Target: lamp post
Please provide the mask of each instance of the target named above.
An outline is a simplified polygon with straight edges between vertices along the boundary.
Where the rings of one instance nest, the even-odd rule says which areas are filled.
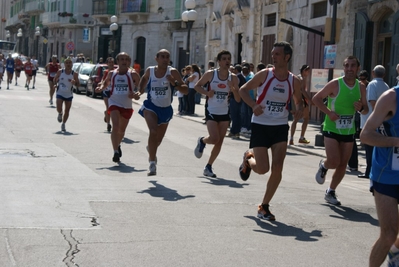
[[[40,28],[38,25],[35,29],[36,43],[36,60],[38,60],[39,56],[39,40],[41,32],[40,33]]]
[[[111,31],[113,36],[112,45],[112,57],[115,57],[116,41],[116,35],[119,25],[117,24],[117,20],[118,20],[117,16],[113,15],[110,20],[111,20],[110,31]]]
[[[182,20],[186,23],[188,30],[187,39],[186,58],[186,65],[190,65],[190,33],[194,22],[197,18],[197,13],[194,9],[196,5],[196,4],[195,0],[186,0],[185,2],[185,6],[187,10],[182,13]]]
[[[6,32],[6,35],[7,41],[10,41],[10,33],[8,29]]]
[[[23,36],[22,30],[23,29],[19,28],[17,34],[17,36],[19,40],[19,46],[18,44],[19,50],[18,48],[19,53],[21,53],[22,43],[22,34]]]

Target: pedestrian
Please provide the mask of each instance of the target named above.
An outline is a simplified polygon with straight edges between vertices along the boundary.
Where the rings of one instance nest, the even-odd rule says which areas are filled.
[[[188,82],[189,91],[188,96],[188,115],[194,115],[195,113],[195,99],[196,91],[194,87],[197,82],[201,77],[201,73],[199,68],[197,64],[193,64],[186,67],[186,71],[190,72],[190,76],[186,79]]]
[[[47,64],[45,67],[47,71],[48,75],[49,93],[50,98],[49,100],[49,104],[52,105],[53,105],[53,98],[55,91],[55,89],[53,81],[55,76],[60,68],[60,64],[57,61],[57,55],[53,55],[51,59],[51,62],[47,63]]]
[[[322,185],[325,181],[326,175],[328,169],[335,169],[330,185],[326,191],[324,199],[329,203],[335,205],[340,205],[341,203],[335,192],[338,186],[344,177],[346,171],[346,167],[350,158],[356,130],[354,121],[356,111],[366,115],[368,108],[366,98],[366,87],[357,80],[357,74],[359,70],[360,64],[359,60],[354,56],[350,56],[344,59],[343,66],[344,76],[340,77],[329,82],[318,92],[314,95],[312,100],[315,106],[319,108],[322,112],[326,114],[323,127],[323,132],[325,148],[327,158],[320,161],[318,170],[315,177],[317,182]],[[325,98],[327,98],[327,105],[323,103]]]
[[[162,141],[170,121],[173,116],[173,109],[171,105],[173,97],[173,88],[178,90],[185,94],[188,94],[188,87],[184,83],[178,70],[170,66],[169,67],[170,57],[170,53],[167,49],[162,49],[157,52],[155,59],[158,64],[147,68],[144,74],[141,78],[139,87],[140,95],[144,93],[146,87],[148,88],[147,99],[144,101],[139,113],[145,120],[149,129],[148,147],[147,148],[149,155],[149,167],[148,176],[156,175],[157,171],[156,153],[158,148]]]
[[[20,78],[21,71],[23,70],[23,64],[21,59],[19,56],[15,58],[15,63],[14,67],[15,73],[15,83],[16,87],[18,85],[17,80],[19,78]]]
[[[107,125],[107,132],[111,132],[112,128],[111,122],[110,115],[108,112],[109,105],[109,101],[111,87],[111,83],[109,83],[109,84],[102,92],[103,100],[106,108],[104,112],[104,121]],[[114,58],[112,57],[108,57],[107,60],[107,69],[104,71],[101,83],[97,86],[100,87],[102,82],[104,82],[108,75],[108,73],[113,72],[115,68]]]
[[[178,112],[177,114],[181,116],[181,115],[185,115],[185,108],[186,110],[184,99],[184,94],[182,92],[178,91],[177,90],[176,94],[178,98],[179,103],[178,108]],[[186,72],[185,68],[182,68],[181,71],[181,76],[185,78]]]
[[[372,73],[373,79],[368,85],[366,89],[367,91],[367,98],[369,111],[366,115],[361,115],[361,129],[363,129],[365,124],[371,113],[375,108],[376,103],[379,98],[385,91],[389,90],[389,86],[385,83],[383,79],[385,75],[385,69],[382,65],[378,65],[374,67]],[[369,178],[372,165],[372,161],[373,147],[367,144],[364,144],[366,156],[366,170],[364,174],[359,174],[358,177],[361,178]]]
[[[292,55],[292,46],[287,42],[275,42],[271,54],[273,61],[274,67],[261,70],[255,74],[255,76],[240,88],[239,92],[244,102],[248,104],[253,110],[252,123],[251,127],[252,131],[250,139],[249,149],[244,154],[243,161],[239,169],[239,173],[242,180],[246,181],[249,177],[252,169],[255,173],[264,174],[271,170],[271,172],[265,193],[262,201],[258,208],[258,217],[267,220],[275,220],[275,216],[270,211],[269,204],[275,193],[281,181],[283,165],[286,154],[289,128],[288,121],[288,103],[293,96],[296,104],[295,117],[301,117],[303,107],[301,93],[301,83],[299,79],[288,70],[288,65]],[[250,91],[257,87],[257,98],[255,101],[250,95]],[[268,152],[271,148],[271,169]]]
[[[133,67],[138,74],[140,75],[141,71],[141,66],[137,59],[135,59],[133,65]]]
[[[103,91],[110,85],[111,87],[108,102],[108,110],[112,123],[111,140],[113,151],[113,162],[119,163],[122,156],[121,143],[124,137],[129,121],[133,114],[132,99],[138,100],[140,98],[140,94],[135,90],[140,80],[140,76],[134,70],[130,70],[131,58],[126,52],[120,52],[116,57],[116,61],[119,67],[113,71],[109,71],[106,78],[102,83],[100,87],[95,90],[99,93]]]
[[[229,97],[229,108],[230,112],[231,124],[230,131],[227,137],[231,137],[234,139],[239,139],[240,137],[241,123],[241,110],[242,102],[244,101],[236,101],[234,95],[230,94]],[[246,83],[246,79],[245,78],[242,74],[242,69],[241,65],[237,64],[232,68],[232,73],[234,73],[237,77],[239,82],[238,87],[239,88],[245,84]]]
[[[38,61],[34,55],[31,57],[31,61],[33,65],[32,76],[33,80],[33,84],[32,89],[35,89],[35,85],[37,72],[39,69]]]
[[[5,65],[4,55],[0,53],[0,90],[1,88],[1,83],[3,80],[3,76],[5,67],[6,63]]]
[[[27,61],[24,65],[23,68],[25,72],[26,78],[25,89],[26,87],[28,91],[29,89],[30,81],[31,81],[33,73],[34,66],[29,57],[28,56]]]
[[[207,163],[203,171],[203,175],[214,178],[218,176],[212,171],[212,165],[219,154],[230,122],[229,107],[229,101],[228,97],[230,93],[232,98],[234,98],[236,102],[240,102],[239,89],[239,82],[237,76],[229,71],[229,69],[231,62],[231,53],[223,49],[217,56],[218,68],[206,72],[195,85],[194,90],[200,93],[206,95],[206,103],[205,107],[206,123],[208,132],[208,136],[204,137],[199,137],[197,143],[194,153],[197,158],[201,158],[205,147],[208,143],[214,145]],[[210,85],[205,89],[202,87],[207,83]]]
[[[380,228],[380,234],[373,246],[369,258],[369,266],[374,267],[381,266],[388,254],[389,259],[388,266],[398,266],[399,258],[399,241],[398,234],[399,216],[398,211],[399,189],[399,163],[398,159],[399,151],[399,114],[398,110],[399,104],[399,88],[397,86],[384,92],[378,100],[360,135],[360,140],[364,143],[374,147],[372,159],[372,166],[370,174],[371,182],[371,191],[373,192]]]
[[[253,112],[251,108],[247,103],[243,102],[241,106],[241,114],[242,118],[241,119],[241,123],[242,127],[240,131],[243,134],[251,134],[251,120]],[[242,73],[245,78],[247,83],[251,79],[255,76],[254,75],[250,70],[250,64],[245,62],[242,66]],[[256,99],[255,92],[255,90],[251,90],[250,93],[251,98],[254,100]]]
[[[14,71],[15,62],[13,58],[12,57],[11,53],[7,55],[9,56],[8,57],[6,61],[7,80],[7,89],[9,89],[9,86],[12,82]]]
[[[300,138],[299,137],[298,143],[303,144],[308,144],[311,142],[304,137],[309,121],[309,106],[312,102],[310,94],[308,92],[307,83],[308,85],[307,77],[308,79],[310,73],[310,69],[309,65],[304,64],[300,69],[300,73],[298,76],[301,82],[301,89],[304,107],[303,110],[303,115],[302,119],[303,119]],[[292,123],[291,126],[291,133],[290,138],[289,145],[294,145],[294,141],[293,141],[296,129],[296,126],[298,121],[299,120],[294,118]]]
[[[59,69],[54,77],[53,81],[54,89],[56,92],[56,107],[58,114],[57,119],[60,124],[61,122],[61,131],[64,132],[66,131],[65,123],[66,123],[69,117],[69,114],[72,103],[73,95],[73,86],[79,87],[78,73],[74,72],[72,69],[72,59],[66,58],[64,61],[65,68]],[[64,105],[64,110],[62,109]]]

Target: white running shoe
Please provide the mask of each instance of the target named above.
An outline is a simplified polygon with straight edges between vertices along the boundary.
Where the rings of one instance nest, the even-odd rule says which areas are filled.
[[[60,124],[62,121],[62,113],[59,113],[57,119]]]
[[[49,101],[50,106],[51,105],[53,105],[53,100],[51,98]]]
[[[339,199],[338,200],[336,193],[335,195],[335,191],[330,191],[328,194],[326,190],[325,198],[324,198],[328,203],[339,206],[340,204],[341,206],[341,203]]]
[[[326,169],[322,166],[323,160],[324,159],[322,159],[319,164],[319,168],[315,176],[316,181],[320,184],[324,184],[326,176],[326,172],[327,174],[328,169]]]
[[[210,169],[206,167],[205,166],[203,173],[204,176],[215,178],[217,177],[216,174],[213,173],[212,169]]]
[[[153,176],[156,175],[156,164],[154,163],[150,163],[149,170],[147,175],[149,176]]]

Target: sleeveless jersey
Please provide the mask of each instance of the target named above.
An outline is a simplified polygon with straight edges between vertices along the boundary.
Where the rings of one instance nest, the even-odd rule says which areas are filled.
[[[152,102],[155,106],[162,107],[167,107],[171,105],[173,96],[173,91],[169,82],[165,76],[170,75],[170,67],[169,65],[165,74],[163,78],[157,78],[155,75],[155,66],[150,67],[150,76],[149,81],[147,85],[147,99]]]
[[[386,184],[392,184],[399,185],[399,147],[379,147],[375,146],[374,148],[372,160],[372,166],[370,176],[371,180],[381,183]],[[394,116],[388,120],[383,122],[383,124],[376,130],[381,134],[386,136],[399,137],[399,111],[398,105],[396,111]],[[396,95],[396,101],[397,105],[399,104],[399,86],[394,87]]]
[[[337,79],[339,87],[337,96],[333,97],[328,97],[328,101],[327,106],[330,110],[337,113],[340,117],[337,121],[332,121],[329,116],[325,116],[323,131],[331,132],[342,135],[348,135],[355,134],[356,131],[355,126],[355,113],[356,111],[353,103],[360,100],[361,95],[360,90],[360,86],[358,80],[355,81],[355,85],[352,87],[350,87],[344,82],[343,77]]]
[[[4,60],[0,60],[0,73],[3,73],[4,71],[4,64],[5,64]]]
[[[65,69],[62,69],[60,76],[59,75],[57,90],[56,94],[61,96],[65,98],[69,98],[73,97],[73,86],[71,82],[71,81],[74,77],[74,71],[70,71],[72,72],[70,74],[66,74],[65,71]]]
[[[23,64],[21,60],[17,58],[15,61],[15,70],[17,71],[21,71],[23,67]]]
[[[206,106],[207,109],[210,114],[219,115],[224,115],[229,114],[229,105],[228,96],[230,91],[230,87],[228,85],[228,81],[232,80],[230,71],[226,80],[221,80],[218,75],[218,69],[213,70],[213,75],[212,79],[208,85],[207,89],[208,91],[213,90],[215,91],[214,96],[210,98],[207,97]]]
[[[32,72],[34,68],[34,65],[31,63],[27,63],[29,62],[25,63],[24,68],[25,73],[28,75],[32,75]]]
[[[10,58],[12,59],[8,58],[6,61],[6,67],[9,71],[10,70],[14,71],[14,67],[15,63],[14,59]]]
[[[134,91],[135,87],[133,80],[131,76],[131,72],[129,69],[126,74],[119,74],[119,70],[115,70],[112,75],[111,80],[111,87],[108,107],[115,106],[121,107],[127,109],[132,109],[132,99],[128,97],[129,93]]]
[[[288,77],[284,80],[280,80],[275,76],[274,72],[274,68],[269,68],[267,76],[264,82],[261,86],[257,88],[257,104],[264,106],[264,111],[261,115],[257,116],[253,114],[251,122],[263,125],[283,125],[288,124],[288,118],[289,114],[288,103],[290,102],[293,92],[293,87],[294,75],[290,72],[288,72]]]
[[[54,64],[52,63],[49,64],[48,79],[51,80],[55,77],[55,76],[59,69],[59,64],[57,63]]]
[[[109,73],[110,70],[108,69],[106,69],[103,74],[102,82],[103,81],[107,78],[107,77]],[[111,87],[111,84],[109,84],[105,90],[104,88],[104,92],[110,91]]]

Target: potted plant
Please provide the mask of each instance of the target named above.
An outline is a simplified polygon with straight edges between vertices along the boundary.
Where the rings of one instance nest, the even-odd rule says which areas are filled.
[[[2,22],[6,22],[6,18],[2,18],[1,20]]]
[[[84,12],[83,17],[89,17],[89,14],[85,13]]]

